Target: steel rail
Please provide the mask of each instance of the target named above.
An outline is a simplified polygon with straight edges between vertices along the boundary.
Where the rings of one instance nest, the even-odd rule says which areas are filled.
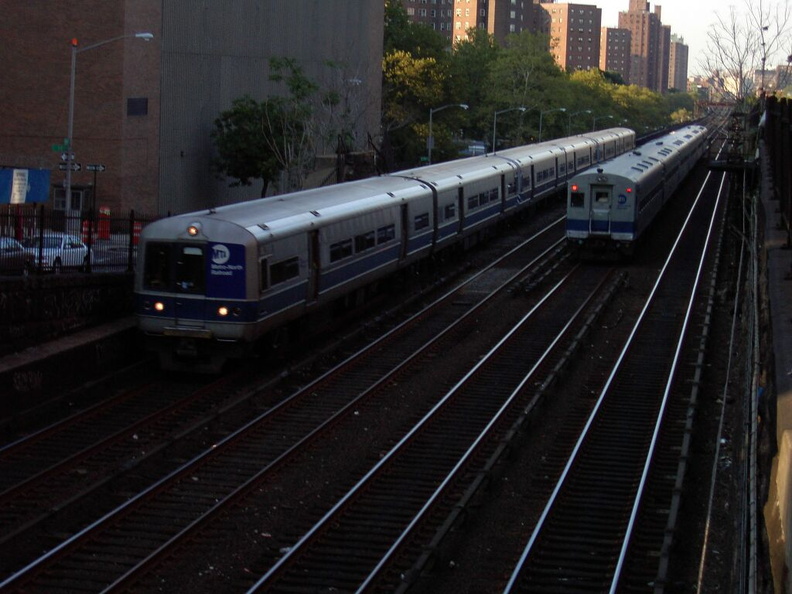
[[[515,590],[523,567],[545,525],[547,519],[556,502],[563,487],[600,411],[619,370],[625,360],[639,329],[642,324],[663,280],[682,237],[685,232],[693,212],[701,199],[703,191],[711,175],[710,171],[702,183],[702,187],[669,254],[616,362],[594,407],[580,435],[540,517],[503,591],[505,593],[510,593]],[[647,462],[642,475],[639,489],[628,524],[627,532],[624,539],[610,591],[614,592],[623,564],[629,540],[634,524],[641,493],[645,486],[649,461],[656,445],[659,425],[657,425],[652,436],[650,450],[646,457]],[[658,417],[660,420],[666,406],[667,394],[680,351],[682,339],[677,345],[672,371],[669,375],[669,380]],[[695,285],[702,270],[700,262]],[[685,321],[685,327],[688,325],[689,309]],[[691,292],[691,304],[696,290]]]
[[[420,317],[469,284],[475,281],[499,263],[549,231],[561,221],[563,217],[551,223],[469,278],[463,281],[412,316],[370,344],[355,353],[294,394],[222,439],[211,447],[135,495],[120,506],[89,524],[51,550],[0,582],[0,589],[11,586],[39,568],[77,545],[82,540],[132,509],[146,498],[195,468],[268,418],[290,405],[292,401],[309,391],[353,360],[374,349],[408,325],[416,318]],[[510,276],[498,289],[502,290],[557,246],[564,242],[561,238],[534,260]],[[207,518],[217,513],[228,500],[243,491],[251,482],[246,482],[214,504],[206,513]],[[179,538],[174,537],[144,559],[141,565],[160,554],[164,548],[173,545]],[[138,569],[133,568],[111,585],[111,589],[134,576]],[[193,530],[199,525],[200,518],[179,532],[178,536]],[[489,300],[488,296],[466,313],[465,318]],[[351,404],[325,422],[322,426],[331,422],[342,412],[351,408]],[[311,438],[315,431],[302,440]]]
[[[321,518],[247,591],[250,593],[257,592],[268,585],[294,557],[302,552],[324,528],[328,526],[344,508],[378,476],[418,433],[422,431],[453,398],[456,393],[478,372],[529,319],[533,318],[536,313],[570,278],[571,271],[549,291],[489,352],[434,405],[392,449],[382,456],[378,462]],[[431,497],[424,505],[356,591],[361,592],[369,586],[371,581],[381,570],[402,542],[404,537],[423,516],[453,475],[463,463],[462,459],[456,464]],[[471,451],[483,439],[480,435],[462,458],[467,459]],[[572,322],[570,320],[564,327],[564,333]],[[486,432],[495,420],[487,424]],[[520,383],[521,387],[526,381],[526,377]],[[557,337],[553,342],[553,345],[561,338]],[[548,356],[546,351],[542,358]],[[502,407],[498,416],[504,411]],[[514,393],[509,399],[513,399]]]

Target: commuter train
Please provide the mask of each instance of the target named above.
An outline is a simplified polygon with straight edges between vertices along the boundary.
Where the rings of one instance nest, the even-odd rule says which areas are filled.
[[[158,353],[162,369],[218,372],[227,359],[245,356],[263,335],[349,296],[389,274],[412,265],[453,245],[467,247],[489,232],[497,222],[550,195],[562,191],[568,178],[581,170],[635,148],[635,133],[628,128],[615,128],[314,189],[249,201],[166,218],[147,225],[140,234],[134,291],[137,321],[148,350]]]
[[[568,243],[583,257],[610,255],[630,256],[634,251],[636,243],[707,148],[707,127],[700,125],[688,125],[603,163],[595,168],[577,174],[570,179],[567,188],[567,211],[566,234]]]

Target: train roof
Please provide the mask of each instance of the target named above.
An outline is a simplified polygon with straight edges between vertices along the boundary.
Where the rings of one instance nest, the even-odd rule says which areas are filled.
[[[390,176],[419,180],[435,187],[441,190],[466,184],[481,178],[487,179],[492,177],[494,171],[511,171],[514,167],[504,160],[494,159],[492,153],[458,160],[449,161],[422,167],[391,173]]]
[[[309,228],[319,221],[326,223],[345,217],[352,211],[360,213],[398,204],[414,197],[424,196],[431,190],[419,181],[389,176],[379,176],[349,182],[239,203],[173,216],[148,225],[144,231],[148,235],[155,233],[159,225],[167,226],[170,230],[184,228],[193,222],[231,225],[243,228],[260,237],[262,233],[285,235],[295,230]]]
[[[617,176],[635,181],[647,171],[653,168],[661,166],[663,162],[678,152],[680,148],[695,138],[706,132],[706,127],[698,125],[690,125],[676,130],[657,139],[644,144],[627,153],[615,157],[586,170],[574,176],[573,181],[588,176],[597,176],[604,172],[610,176]]]
[[[559,139],[555,139],[531,145],[506,149],[497,152],[498,156],[514,160],[521,164],[532,161],[536,155],[573,150],[599,143],[610,139],[630,136],[634,136],[634,131],[628,128],[616,127]]]

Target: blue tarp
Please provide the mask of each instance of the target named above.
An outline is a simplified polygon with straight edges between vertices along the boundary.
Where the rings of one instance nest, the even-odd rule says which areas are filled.
[[[50,170],[44,169],[19,169],[1,168],[0,173],[0,204],[17,204],[46,202],[49,196],[50,186]]]

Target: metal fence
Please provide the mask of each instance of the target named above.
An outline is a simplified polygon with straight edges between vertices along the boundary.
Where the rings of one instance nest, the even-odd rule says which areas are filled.
[[[133,271],[136,263],[138,239],[143,226],[159,217],[143,215],[131,210],[127,217],[111,217],[109,212],[101,209],[97,212],[70,216],[61,211],[52,211],[41,205],[0,205],[0,276],[54,273],[73,271],[92,273]]]

